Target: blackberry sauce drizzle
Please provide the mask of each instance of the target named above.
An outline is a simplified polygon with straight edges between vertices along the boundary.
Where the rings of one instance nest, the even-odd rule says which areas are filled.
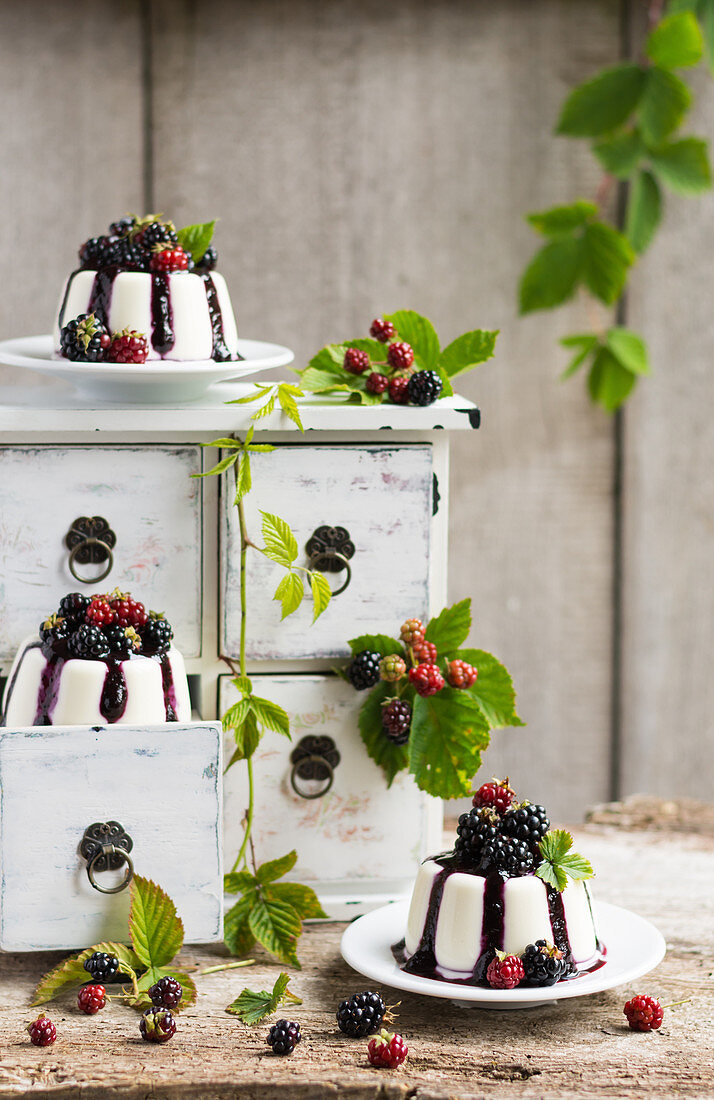
[[[106,659],[105,663],[107,670],[104,681],[100,703],[100,713],[107,723],[111,724],[117,722],[125,712],[128,696],[127,685],[122,666],[122,662],[118,660]]]
[[[95,313],[105,326],[109,329],[109,311],[111,303],[114,282],[119,269],[115,266],[100,269],[96,272],[86,313]]]
[[[219,362],[244,359],[239,353],[232,356],[225,342],[223,320],[216,288],[212,277],[209,273],[205,273],[201,276],[204,283],[213,337],[212,358]]]
[[[54,656],[47,660],[41,676],[41,680],[37,698],[37,707],[32,726],[45,726],[52,725],[52,716],[56,704],[59,691],[61,671],[65,663],[65,658]]]
[[[173,348],[175,340],[173,328],[173,316],[170,297],[169,273],[155,272],[151,274],[152,283],[151,304],[152,326],[151,342],[154,348],[162,357]]]
[[[167,652],[157,656],[161,667],[163,694],[166,719],[167,722],[177,722],[177,701],[170,660]]]

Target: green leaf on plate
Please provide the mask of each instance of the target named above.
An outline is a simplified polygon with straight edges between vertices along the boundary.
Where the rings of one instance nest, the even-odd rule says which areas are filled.
[[[557,829],[549,832],[541,839],[539,847],[542,859],[536,871],[536,875],[560,892],[566,888],[568,878],[575,880],[585,880],[591,878],[594,874],[592,866],[589,861],[578,853],[572,851],[573,836],[566,829]]]

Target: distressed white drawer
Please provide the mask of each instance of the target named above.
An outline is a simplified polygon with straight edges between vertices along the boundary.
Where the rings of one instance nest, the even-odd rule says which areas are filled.
[[[345,528],[354,546],[349,586],[335,598],[314,625],[311,599],[306,599],[298,611],[281,622],[281,606],[272,597],[284,570],[261,554],[249,552],[247,579],[249,617],[248,656],[254,659],[330,658],[347,653],[346,639],[367,632],[393,632],[405,617],[424,617],[427,611],[432,492],[432,454],[430,445],[374,446],[280,446],[273,453],[251,455],[253,488],[244,501],[249,534],[259,545],[261,540],[261,510],[276,514],[289,523],[300,547],[296,564],[308,566],[310,559],[305,547],[314,531],[322,525]],[[240,623],[240,536],[232,482],[224,486],[221,529],[222,651],[230,655],[239,653]],[[330,574],[331,588],[337,589],[347,575],[343,572]]]
[[[258,675],[251,677],[255,693],[279,703],[289,714],[292,740],[268,731],[254,756],[255,796],[254,844],[260,863],[297,848],[299,861],[289,878],[313,884],[330,914],[337,915],[335,904],[356,904],[369,896],[395,897],[410,888],[418,863],[441,842],[442,803],[421,793],[408,775],[400,774],[388,790],[382,771],[368,756],[358,731],[358,711],[365,697],[336,676],[308,675]],[[291,754],[306,736],[330,737],[339,755],[331,788],[323,796],[308,801],[293,790]],[[225,865],[231,867],[242,840],[242,821],[247,804],[246,766],[238,762],[224,776]],[[229,677],[221,677],[219,696],[221,713],[236,701],[237,695]],[[298,787],[309,792],[322,787],[295,777]],[[229,734],[224,743],[224,757],[228,760],[235,746]]]
[[[130,854],[136,873],[154,880],[170,894],[184,923],[186,943],[214,942],[222,939],[221,776],[221,730],[218,722],[167,727],[41,728],[3,731],[0,735],[0,949],[11,951],[82,948],[104,940],[126,941],[129,890],[112,895],[97,892],[88,881],[87,863],[78,852],[85,829],[96,822],[119,821],[134,843]],[[124,876],[120,869],[95,875],[101,885],[113,885]]]
[[[66,592],[78,590],[90,594],[118,587],[129,590],[151,608],[164,612],[174,627],[177,647],[188,657],[201,654],[201,483],[189,476],[201,470],[200,448],[185,446],[16,446],[0,447],[0,659],[11,659],[23,637],[33,633]],[[111,572],[99,583],[80,583],[71,575],[65,539],[74,521],[80,517],[103,516],[116,536]],[[103,566],[91,563],[77,566],[82,577],[94,577]]]

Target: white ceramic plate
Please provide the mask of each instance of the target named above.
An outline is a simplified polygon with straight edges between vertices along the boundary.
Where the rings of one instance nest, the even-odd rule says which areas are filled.
[[[627,983],[649,972],[663,959],[666,949],[665,939],[652,924],[623,908],[602,902],[595,905],[595,913],[599,936],[606,947],[606,961],[599,969],[551,987],[524,987],[511,990],[499,990],[440,981],[408,974],[399,968],[391,953],[391,945],[403,939],[410,901],[404,900],[374,910],[355,920],[344,932],[341,943],[341,953],[346,962],[358,972],[375,981],[393,988],[427,996],[450,999],[464,1005],[482,1008],[507,1009],[535,1006],[567,998],[583,996]]]
[[[291,350],[281,345],[239,338],[238,349],[244,361],[221,363],[211,360],[199,362],[186,362],[150,360],[143,364],[80,363],[53,357],[53,341],[50,335],[10,339],[0,343],[0,363],[30,369],[68,382],[84,396],[101,402],[142,404],[188,402],[202,396],[212,384],[230,379],[239,379],[256,372],[288,365],[295,357]]]

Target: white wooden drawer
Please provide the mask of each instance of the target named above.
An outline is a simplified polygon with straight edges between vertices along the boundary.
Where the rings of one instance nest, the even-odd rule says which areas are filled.
[[[306,567],[310,560],[305,546],[315,530],[323,525],[346,528],[356,551],[351,559],[351,581],[313,626],[312,600],[306,599],[300,609],[281,623],[280,606],[272,597],[284,570],[262,555],[251,551],[248,555],[248,656],[254,659],[330,658],[347,653],[346,640],[362,633],[393,632],[406,617],[425,617],[427,612],[432,496],[432,454],[430,445],[318,446],[281,446],[271,453],[251,455],[253,489],[244,500],[248,531],[258,545],[261,539],[261,510],[276,514],[289,523],[300,547],[297,563]],[[221,570],[222,592],[221,643],[223,652],[233,656],[239,652],[240,622],[240,536],[231,481],[224,485],[221,532]],[[346,574],[336,573],[329,578],[333,590],[341,584]]]
[[[358,711],[365,697],[336,676],[308,675],[258,675],[251,677],[255,693],[279,703],[289,714],[292,740],[268,731],[254,756],[256,804],[253,834],[257,858],[261,863],[297,848],[299,861],[289,878],[314,884],[329,913],[336,915],[332,900],[358,902],[369,894],[393,897],[409,889],[419,862],[441,842],[441,803],[421,793],[408,775],[400,774],[388,790],[382,771],[368,756],[358,731]],[[299,796],[291,786],[292,754],[302,738],[312,735],[332,738],[341,759],[334,769],[334,784],[324,796],[309,801]],[[247,805],[246,765],[237,762],[224,776],[225,865],[230,868],[241,845],[243,816]],[[237,695],[229,677],[222,677],[219,692],[221,714],[236,701]],[[224,757],[228,760],[235,746],[229,734],[224,743]],[[298,786],[309,791],[313,787],[298,780]]]
[[[55,728],[7,730],[0,733],[0,949],[11,951],[82,948],[104,940],[126,941],[129,889],[113,895],[98,893],[88,881],[87,864],[78,851],[85,829],[96,822],[118,821],[133,840],[131,855],[136,873],[154,880],[170,894],[184,923],[186,943],[211,942],[222,939],[221,730],[218,722],[166,727]],[[122,878],[122,870],[96,875],[100,884],[112,885]]]
[[[0,659],[11,660],[22,638],[34,632],[66,592],[78,590],[89,594],[118,587],[129,590],[149,607],[164,612],[174,627],[177,645],[187,657],[201,654],[201,482],[190,477],[201,469],[200,448],[185,446],[14,446],[0,447]],[[71,575],[65,538],[76,518],[103,516],[116,536],[111,573],[99,583],[80,583]],[[81,576],[96,576],[100,566],[89,564],[79,567]]]

